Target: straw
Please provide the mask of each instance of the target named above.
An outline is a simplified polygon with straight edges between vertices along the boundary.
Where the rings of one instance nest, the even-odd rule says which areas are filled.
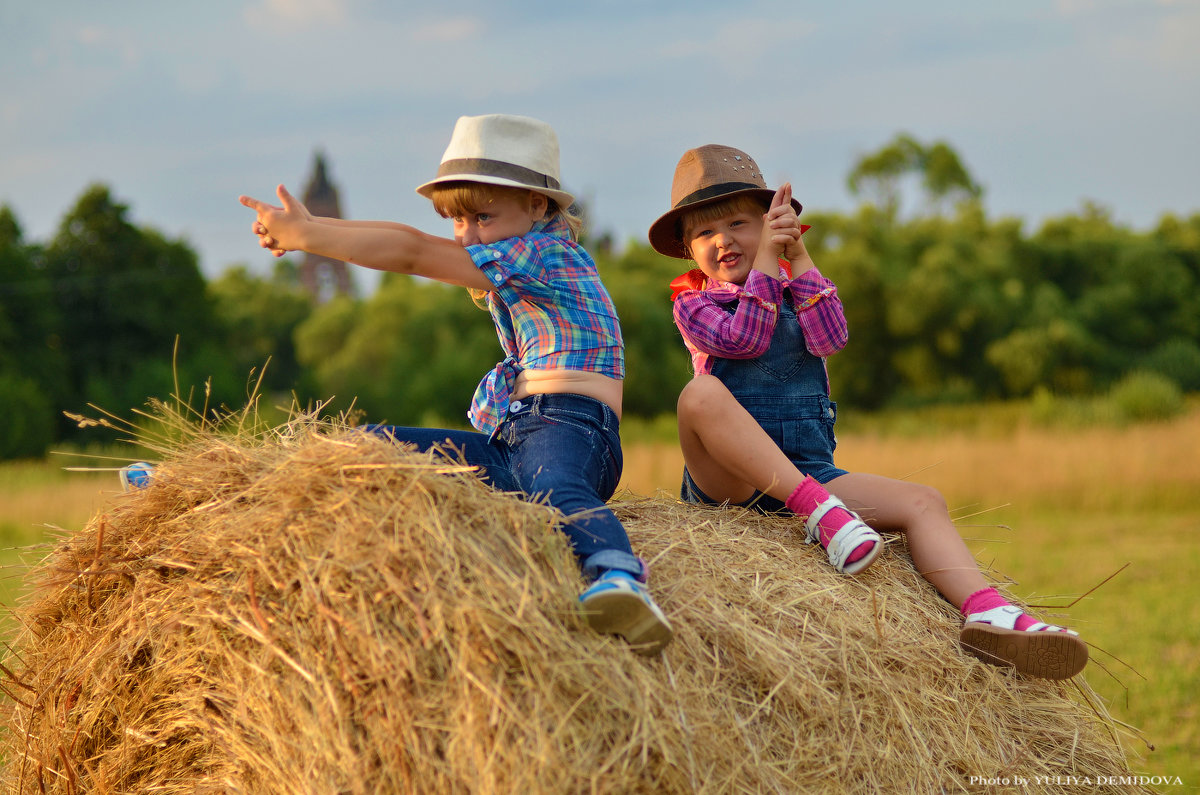
[[[872,568],[856,579],[837,574],[792,520],[733,509],[700,509],[666,496],[623,495],[613,504],[639,553],[651,561],[651,589],[674,625],[676,638],[660,658],[639,657],[620,640],[590,632],[576,608],[583,582],[552,509],[492,491],[469,469],[415,453],[337,421],[301,417],[266,432],[199,430],[163,436],[162,458],[149,488],[116,496],[81,530],[64,537],[31,573],[32,597],[18,608],[19,631],[4,660],[6,707],[2,782],[9,792],[470,793],[624,793],[967,792],[1004,790],[988,781],[1025,779],[1024,791],[1056,791],[1063,777],[1129,776],[1120,728],[1082,679],[1053,683],[982,664],[956,647],[960,617],[915,571],[901,541],[892,541]]]

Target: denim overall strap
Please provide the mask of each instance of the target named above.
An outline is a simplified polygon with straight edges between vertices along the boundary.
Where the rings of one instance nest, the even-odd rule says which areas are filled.
[[[829,398],[828,380],[823,358],[813,355],[807,350],[802,329],[797,319],[790,292],[786,291],[779,307],[779,316],[768,351],[754,359],[735,359],[717,358],[713,360],[712,374],[723,382],[742,406],[749,412],[800,470],[823,483],[846,472],[833,466],[835,404]]]

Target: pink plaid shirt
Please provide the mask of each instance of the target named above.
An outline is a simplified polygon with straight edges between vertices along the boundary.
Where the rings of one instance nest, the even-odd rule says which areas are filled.
[[[709,279],[697,268],[673,281],[674,320],[691,355],[695,375],[711,373],[713,358],[747,359],[759,357],[769,349],[779,315],[778,308],[785,289],[790,291],[808,351],[817,357],[826,357],[842,349],[847,341],[847,326],[835,285],[814,267],[793,279],[785,261],[781,260],[780,279],[772,279],[760,271],[752,271],[743,286]]]

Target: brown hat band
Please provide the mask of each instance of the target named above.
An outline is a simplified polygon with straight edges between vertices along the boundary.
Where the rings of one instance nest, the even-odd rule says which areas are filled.
[[[560,190],[559,181],[552,177],[518,165],[495,160],[480,158],[461,158],[441,162],[437,174],[438,178],[461,176],[466,181],[472,176],[484,176],[501,178],[532,186],[542,186],[552,190]]]
[[[685,196],[676,203],[673,209],[679,209],[683,207],[727,194],[747,190],[763,190],[763,186],[754,183],[734,182],[726,182],[708,186]]]

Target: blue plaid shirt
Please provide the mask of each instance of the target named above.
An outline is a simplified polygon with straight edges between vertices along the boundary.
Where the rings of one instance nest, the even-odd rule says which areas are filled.
[[[517,374],[524,369],[554,370],[559,369],[595,372],[617,379],[624,379],[623,339],[614,305],[598,274],[594,261],[582,246],[571,240],[565,220],[558,214],[538,222],[525,236],[466,247],[467,253],[495,287],[488,295],[488,305],[506,358],[484,377],[477,388],[468,417],[472,425],[482,433],[492,434],[506,416]]]

